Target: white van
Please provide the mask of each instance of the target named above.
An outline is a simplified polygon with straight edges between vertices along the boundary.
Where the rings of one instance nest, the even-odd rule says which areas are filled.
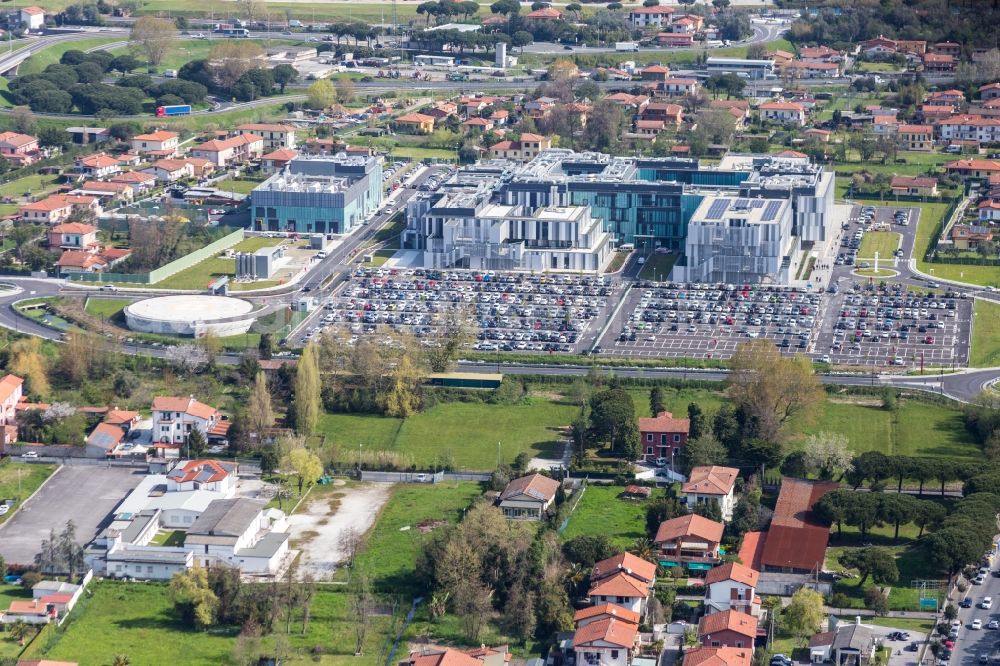
[[[623,243],[618,246],[617,250],[624,252],[629,252],[634,251],[635,247],[633,243]]]

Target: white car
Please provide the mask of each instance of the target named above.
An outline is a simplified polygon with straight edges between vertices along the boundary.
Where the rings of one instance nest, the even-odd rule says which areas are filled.
[[[9,511],[10,507],[9,505],[3,504],[1,505],[0,506],[0,516],[4,515],[5,514]]]
[[[985,582],[985,578],[986,577],[981,574],[975,577],[972,582],[973,584],[980,585],[984,583]]]
[[[38,453],[34,451],[28,451],[24,453],[20,456],[24,459],[37,459],[38,457]]]
[[[988,596],[983,598],[982,602],[980,604],[981,609],[992,609],[992,598]]]
[[[1000,621],[999,621],[995,619],[989,622],[987,626],[987,629],[994,630],[1000,629]]]
[[[982,622],[980,619],[976,619],[971,622],[970,628],[974,630],[978,630],[982,629]]]

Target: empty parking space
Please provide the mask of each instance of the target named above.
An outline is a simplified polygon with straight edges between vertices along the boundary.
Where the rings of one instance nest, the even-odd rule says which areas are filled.
[[[109,514],[139,482],[143,475],[127,468],[109,468],[93,465],[61,466],[33,496],[20,507],[12,518],[0,526],[0,553],[8,563],[32,564],[43,539],[48,538],[50,530],[61,531],[70,519],[75,523],[77,542],[82,545],[90,541],[104,524]]]

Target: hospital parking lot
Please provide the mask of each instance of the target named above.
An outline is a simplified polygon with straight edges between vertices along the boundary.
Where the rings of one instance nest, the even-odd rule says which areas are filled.
[[[619,317],[613,322],[601,343],[601,353],[630,357],[688,357],[712,359],[729,359],[740,343],[749,339],[761,338],[771,340],[784,353],[809,352],[818,310],[823,295],[802,289],[753,285],[706,285],[644,282],[632,289]]]

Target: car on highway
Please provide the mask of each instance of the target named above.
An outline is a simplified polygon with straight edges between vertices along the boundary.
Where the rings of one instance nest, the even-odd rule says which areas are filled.
[[[973,620],[970,626],[970,628],[974,630],[978,630],[982,629],[983,623],[982,625],[982,620],[977,618]]]
[[[992,597],[986,595],[980,603],[980,608],[985,609],[992,609]],[[984,574],[979,574],[982,575]]]

